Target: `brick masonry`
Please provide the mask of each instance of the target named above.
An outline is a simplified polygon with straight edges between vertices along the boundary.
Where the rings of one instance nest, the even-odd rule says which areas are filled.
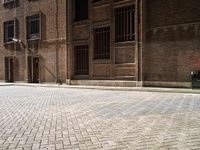
[[[5,80],[4,65],[4,56],[16,56],[15,71],[15,81],[27,82],[27,56],[31,54],[25,49],[16,44],[12,44],[4,45],[3,40],[3,22],[16,18],[19,25],[19,33],[18,37],[27,45],[26,36],[26,17],[36,13],[41,12],[42,18],[42,39],[36,44],[28,44],[33,54],[39,56],[40,62],[40,82],[55,82],[60,79],[63,83],[67,79],[72,79],[74,76],[74,59],[73,46],[81,44],[89,44],[89,75],[87,79],[123,80],[140,81],[153,81],[162,82],[162,87],[164,82],[178,82],[182,83],[191,81],[190,72],[193,68],[194,63],[199,59],[200,53],[200,43],[199,6],[200,2],[197,0],[186,1],[188,0],[158,0],[160,1],[152,0],[123,0],[116,2],[109,0],[104,0],[101,2],[93,3],[92,0],[89,0],[89,16],[88,20],[80,22],[73,22],[74,9],[73,5],[73,1],[68,0],[16,0],[16,5],[10,7],[0,6],[1,14],[0,18],[1,22],[0,31],[0,59],[0,67],[2,70],[0,73],[0,80]],[[115,35],[114,10],[116,8],[135,4],[136,12],[135,22],[136,26],[136,41],[129,43],[115,43],[114,39]],[[110,60],[93,60],[93,28],[107,25],[111,27],[111,56]]]
[[[1,38],[0,47],[1,51],[0,58],[1,56],[0,63],[0,67],[2,70],[0,73],[0,79],[4,81],[4,56],[15,56],[16,59],[14,75],[15,81],[27,81],[27,55],[38,55],[40,60],[40,82],[51,82],[56,80],[56,76],[58,76],[59,80],[65,81],[66,77],[66,16],[66,0],[59,0],[59,2],[52,0],[42,0],[37,1],[21,0],[16,0],[15,4],[6,6],[0,5],[1,14],[0,17],[1,22],[0,33],[0,40]],[[32,15],[41,13],[41,20],[42,24],[41,29],[41,40],[33,46],[32,42],[27,43],[26,36],[26,17]],[[18,32],[19,33],[18,38],[26,45],[26,49],[18,44],[10,44],[4,45],[3,40],[3,22],[16,19],[19,27]],[[56,14],[58,14],[58,25],[56,25]],[[32,52],[28,54],[27,46]],[[57,64],[56,62],[58,58],[59,62]],[[62,38],[64,40],[56,40]],[[59,4],[56,6],[56,2]],[[58,7],[58,13],[57,11],[57,7]]]
[[[193,66],[200,57],[200,18],[198,17],[200,14],[200,9],[198,6],[200,5],[200,1],[196,0],[186,1],[188,0],[158,0],[148,0],[146,6],[146,40],[144,54],[144,80],[151,81],[158,81],[181,82],[191,82],[190,72],[193,70]]]

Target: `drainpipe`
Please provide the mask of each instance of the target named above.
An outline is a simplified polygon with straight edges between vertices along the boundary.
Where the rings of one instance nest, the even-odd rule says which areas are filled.
[[[65,13],[66,19],[65,17],[66,21],[66,40],[67,38],[66,42],[67,40],[66,47],[66,64],[67,62],[66,66],[67,70],[66,68],[66,80],[68,80],[69,76],[68,69],[69,71],[69,67],[68,63],[69,65],[68,61],[69,63],[68,59],[69,51],[68,53],[69,49],[69,35],[68,37],[69,33],[69,18],[68,20],[69,16],[69,7],[70,9],[69,4],[70,4],[69,0],[66,0],[66,4],[65,7],[66,13],[65,11],[66,15]]]
[[[139,83],[138,86],[143,86],[143,52],[144,46],[145,30],[145,20],[144,16],[145,12],[145,4],[144,6],[145,0],[137,0],[137,28],[141,30],[138,30],[137,32],[137,36],[138,34],[136,43],[137,45],[137,54],[138,58],[137,62],[138,66],[137,67],[138,71],[137,74],[138,78],[137,82]]]
[[[136,15],[135,25],[136,23],[135,29],[136,35],[135,33],[136,37],[135,38],[136,42],[136,46],[135,51],[136,49],[135,53],[136,55],[135,59],[136,57],[135,61],[137,69],[136,70],[136,79],[137,85],[138,87],[139,77],[140,79],[139,68],[139,38],[140,34],[139,29],[139,0],[136,0],[136,12],[135,17]]]
[[[58,83],[59,82],[58,79],[59,81],[58,76],[58,41],[56,40],[56,48],[55,63],[56,63],[55,66],[55,82]],[[58,0],[55,0],[55,7],[56,11],[55,14],[56,22],[55,20],[56,32],[56,39],[58,39],[59,37],[58,22]]]
[[[140,18],[141,26],[140,24],[141,28],[141,43],[140,58],[140,73],[142,85],[140,86],[144,86],[144,82],[143,71],[144,67],[142,66],[144,65],[143,62],[143,52],[145,48],[145,44],[144,46],[145,42],[146,30],[145,31],[146,25],[146,15],[145,17],[146,13],[146,5],[145,0],[141,0],[141,11],[140,9],[141,15],[141,20]]]
[[[67,57],[66,55],[67,61],[67,84],[70,84],[71,74],[71,68],[70,64],[72,64],[71,61],[71,56],[70,58],[71,50],[71,34],[72,30],[71,25],[72,18],[71,15],[72,17],[71,10],[71,4],[72,6],[71,2],[73,1],[69,0],[66,0],[66,14],[67,12],[66,17],[66,30],[67,34],[66,32],[67,46]]]

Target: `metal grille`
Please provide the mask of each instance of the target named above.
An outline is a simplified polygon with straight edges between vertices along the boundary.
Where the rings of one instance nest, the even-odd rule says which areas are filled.
[[[94,29],[94,59],[109,59],[110,57],[110,27],[102,27],[104,28],[100,28]]]
[[[115,34],[116,42],[130,41],[135,40],[135,32],[134,28],[135,28],[134,22],[135,19],[134,14],[135,16],[134,10],[134,6],[127,6],[129,7],[117,8],[115,11]]]
[[[75,55],[74,64],[74,71],[75,75],[89,75],[89,62],[88,45],[78,45],[80,46],[75,46],[74,49],[74,57]]]

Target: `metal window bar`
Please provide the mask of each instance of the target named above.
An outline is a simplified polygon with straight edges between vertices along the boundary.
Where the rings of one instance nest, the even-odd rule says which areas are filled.
[[[109,59],[110,57],[110,27],[101,27],[103,28],[98,28],[94,29],[94,59]]]
[[[115,29],[116,42],[130,41],[135,40],[135,32],[134,27],[135,29],[135,23],[134,18],[135,20],[134,14],[135,16],[134,10],[134,6],[127,6],[129,7],[117,8],[115,11],[115,22],[116,26],[115,28],[117,29]]]
[[[75,59],[74,64],[75,62],[74,67],[75,67],[74,70],[75,75],[88,75],[89,73],[89,60],[88,45],[79,45],[81,46],[76,46],[75,45],[74,50]]]

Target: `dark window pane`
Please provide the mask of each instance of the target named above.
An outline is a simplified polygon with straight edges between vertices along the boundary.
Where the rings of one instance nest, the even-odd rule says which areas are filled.
[[[88,19],[88,0],[75,0],[75,21],[78,21]]]
[[[8,38],[12,38],[14,35],[14,27],[15,26],[12,25],[8,26],[7,30]]]
[[[31,32],[30,30],[31,34],[38,34],[39,32],[39,20],[34,20],[32,21],[31,22]]]
[[[10,22],[5,22],[4,25],[4,42],[8,42],[12,41],[12,40],[14,37],[14,21],[8,21]]]
[[[30,39],[36,39],[40,38],[40,17],[39,15],[35,15],[35,16],[28,17],[27,20],[27,38]]]
[[[103,0],[93,0],[93,2],[98,2]]]

